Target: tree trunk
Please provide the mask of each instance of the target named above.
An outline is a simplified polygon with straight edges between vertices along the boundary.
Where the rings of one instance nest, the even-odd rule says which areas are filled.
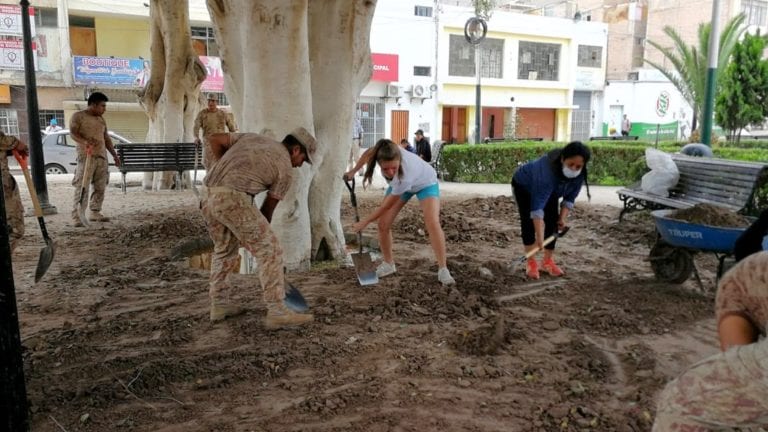
[[[340,223],[340,206],[342,194],[346,192],[341,175],[344,171],[352,143],[353,116],[356,99],[370,78],[372,70],[369,39],[371,22],[375,5],[369,0],[329,0],[310,2],[309,13],[310,58],[312,78],[312,93],[314,124],[318,140],[325,143],[337,143],[331,151],[327,151],[310,185],[309,200],[312,257],[316,260],[338,258],[345,253],[343,229]]]
[[[196,113],[203,104],[200,100],[200,87],[206,75],[205,68],[199,60],[192,47],[187,0],[158,0],[150,2],[151,36],[151,72],[149,82],[139,94],[139,99],[149,118],[149,129],[146,142],[189,142],[193,140],[192,130]],[[169,189],[174,173],[169,173],[146,173],[143,182],[144,189]]]
[[[691,128],[691,132],[697,130],[698,122],[698,118],[697,113],[694,109],[692,116]]]
[[[312,253],[327,243],[330,255],[337,256],[343,251],[343,235],[340,224],[341,175],[351,146],[352,115],[355,99],[370,72],[368,39],[375,0],[327,0],[208,0],[207,5],[217,34],[227,93],[237,121],[243,131],[271,130],[279,140],[297,126],[303,126],[318,138],[318,147],[313,166],[306,165],[295,172],[295,181],[285,199],[276,209],[272,222],[284,250],[285,264],[292,269],[308,269]],[[310,184],[313,198],[310,203]]]

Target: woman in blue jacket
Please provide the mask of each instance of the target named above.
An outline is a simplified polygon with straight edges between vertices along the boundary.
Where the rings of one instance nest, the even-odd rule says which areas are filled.
[[[589,148],[577,140],[560,149],[553,150],[536,160],[526,163],[517,170],[512,179],[512,188],[519,210],[523,242],[526,253],[544,247],[544,253],[541,268],[552,276],[560,276],[564,273],[555,263],[553,257],[556,240],[543,247],[543,240],[566,226],[567,217],[582,186],[587,181],[587,165],[591,156]],[[532,279],[539,279],[539,266],[534,256],[528,259],[526,273]]]

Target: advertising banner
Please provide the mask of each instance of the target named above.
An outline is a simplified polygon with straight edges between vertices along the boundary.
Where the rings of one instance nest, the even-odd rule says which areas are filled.
[[[75,84],[84,85],[104,86],[127,87],[143,87],[149,76],[150,63],[148,60],[124,58],[96,57],[75,56],[73,59],[74,77]]]
[[[16,5],[0,4],[0,35],[22,36],[23,34],[22,30],[21,7]],[[34,8],[30,7],[29,10],[31,35],[35,37],[35,29]]]
[[[371,57],[373,66],[371,81],[398,82],[398,69],[399,59],[397,54],[386,54],[372,53]]]
[[[207,76],[201,87],[202,91],[207,92],[211,92],[224,93],[224,78],[220,58],[216,57],[200,56],[200,60],[206,68]]]
[[[8,40],[0,40],[0,69],[9,70],[24,70],[24,51],[22,39],[10,39]],[[37,69],[37,52],[34,42],[32,46],[35,69]]]

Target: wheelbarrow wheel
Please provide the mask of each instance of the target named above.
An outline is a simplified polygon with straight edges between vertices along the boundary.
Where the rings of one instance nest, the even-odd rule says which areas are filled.
[[[687,250],[675,247],[662,242],[657,242],[650,252],[650,261],[652,269],[657,279],[664,282],[679,284],[683,283],[691,276],[694,267],[692,255]]]

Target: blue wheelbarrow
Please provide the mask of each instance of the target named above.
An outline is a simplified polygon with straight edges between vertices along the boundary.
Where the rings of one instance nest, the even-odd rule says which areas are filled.
[[[654,219],[658,236],[656,243],[651,249],[649,257],[652,269],[657,279],[665,282],[679,284],[684,282],[694,273],[699,284],[703,287],[692,257],[699,252],[709,252],[715,254],[719,261],[717,273],[717,280],[733,264],[732,255],[735,242],[748,227],[739,228],[721,227],[698,224],[671,218],[670,214],[677,210],[654,210],[651,213]]]

